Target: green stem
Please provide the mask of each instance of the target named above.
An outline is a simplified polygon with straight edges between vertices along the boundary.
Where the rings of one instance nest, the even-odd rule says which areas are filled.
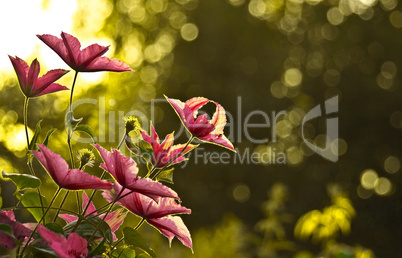
[[[24,247],[20,255],[20,257],[23,257],[23,255],[32,238],[35,233],[37,229],[39,224],[45,219],[45,217],[50,209],[54,201],[57,197],[62,188],[58,187],[58,188],[53,197],[46,210],[43,214],[41,218],[38,222],[34,229],[31,233],[27,241],[27,243]]]
[[[76,81],[78,75],[78,71],[75,71],[74,79],[73,82],[71,90],[70,98],[69,107],[69,111],[72,112],[72,102],[74,89]]]
[[[28,126],[28,115],[27,115],[29,99],[28,97],[25,97],[24,104],[24,110],[23,108],[24,116],[24,123],[26,136],[27,144],[27,149],[29,152],[29,143]]]
[[[24,124],[26,136],[27,144],[27,150],[29,153],[29,144],[28,125],[28,110],[29,98],[27,97],[25,97],[23,110]],[[28,153],[28,160],[27,164],[31,173],[31,174],[35,176],[35,173],[32,164],[32,157],[29,156],[33,154]],[[42,209],[42,215],[44,212],[44,207],[41,193],[39,188],[37,188],[37,191],[39,196],[40,202]]]
[[[188,146],[194,139],[195,137],[192,135],[187,142],[183,149],[173,158],[167,163],[158,171],[152,176],[149,177],[152,179],[154,179],[165,169],[175,160],[182,155],[182,154]],[[149,175],[151,173],[150,171]]]
[[[121,150],[120,149],[125,140],[127,136],[127,134],[125,133],[120,142],[117,148],[117,150]]]
[[[104,215],[102,219],[102,222],[100,222],[87,242],[90,243],[94,237],[96,233],[99,229],[101,225],[104,221],[105,219],[112,209],[116,201],[117,202],[119,200],[120,196],[125,189],[125,187],[122,187],[121,191],[118,194],[115,199],[110,205],[108,209]]]
[[[82,210],[81,205],[79,197],[79,194],[77,190],[76,193],[77,207],[78,212],[80,215],[82,211],[81,208]]]
[[[74,167],[74,158],[71,144],[72,130],[71,126],[69,126],[68,131],[68,137],[67,141],[69,149],[71,165],[72,170]],[[75,73],[73,82],[71,90],[69,105],[69,111],[71,114],[71,119],[75,119],[74,118],[72,110],[72,106],[73,94],[76,81],[78,75],[78,71],[75,72]]]
[[[70,192],[70,190],[67,190],[67,191],[64,196],[60,205],[57,211],[55,216],[54,217],[53,222],[55,222],[56,221],[59,214]]]
[[[72,232],[76,232],[75,231],[81,222],[83,217],[85,214],[90,204],[91,203],[94,196],[97,191],[98,190],[94,190],[91,195],[88,201],[88,202],[82,212],[77,221],[77,222],[74,227],[72,231]],[[102,180],[106,173],[105,169],[100,177]],[[98,209],[96,210],[90,214],[87,215],[90,215],[94,213],[100,209]],[[108,204],[103,207],[108,207],[106,206],[110,204]]]

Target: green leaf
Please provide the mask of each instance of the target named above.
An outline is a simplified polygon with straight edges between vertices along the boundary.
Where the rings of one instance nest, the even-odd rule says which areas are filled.
[[[104,238],[99,245],[88,254],[88,257],[92,257],[96,255],[99,251],[100,252],[106,241],[106,238]]]
[[[15,237],[13,233],[13,230],[11,226],[7,224],[2,224],[1,222],[0,227],[0,232],[5,234],[15,239]]]
[[[134,257],[139,258],[148,258],[152,257],[148,254],[146,253],[142,253]]]
[[[41,206],[41,202],[39,194],[36,192],[28,191],[30,192],[25,192],[21,197],[21,203],[26,207],[39,207],[37,208],[29,208],[27,209],[34,217],[37,222],[39,222],[43,215],[43,211],[46,208],[42,209]],[[44,208],[45,207],[47,207],[47,202],[44,196],[42,196],[42,200]],[[48,214],[44,220],[44,222],[49,221],[49,217]]]
[[[135,251],[126,246],[119,246],[117,249],[112,252],[112,256],[114,257],[125,258],[129,258],[136,257],[135,254],[136,254]]]
[[[174,183],[173,180],[173,174],[174,168],[171,168],[167,170],[164,170],[158,175],[156,179],[158,180],[156,181],[162,181],[173,184]]]
[[[48,131],[45,138],[43,142],[43,145],[47,146],[49,141],[50,136],[57,130],[56,128],[52,128],[52,129]]]
[[[94,239],[106,238],[109,244],[113,242],[113,238],[111,229],[109,225],[103,220],[97,216],[95,215],[89,215],[80,223],[75,231],[75,233],[77,233],[81,236],[87,239],[87,240],[91,238],[95,229],[97,228],[99,224],[101,224],[98,229],[95,235]],[[77,220],[68,224],[63,228],[66,234],[67,234],[71,233],[77,222]]]
[[[59,234],[64,235],[64,231],[62,226],[60,224],[53,222],[52,223],[48,223],[44,226],[48,229]]]
[[[92,129],[87,125],[78,125],[80,126],[76,126],[73,131],[78,131],[83,132],[89,135],[92,139],[93,143],[96,143],[96,137]]]
[[[153,251],[144,240],[138,232],[133,229],[129,227],[127,227],[123,229],[124,239],[126,245],[131,245],[135,247],[137,247],[141,249],[153,257],[156,257],[155,253]]]
[[[3,171],[2,174],[3,178],[7,178],[12,180],[19,190],[23,190],[27,188],[38,188],[41,184],[41,180],[38,178],[32,175],[27,174],[7,173]]]
[[[66,114],[65,121],[65,126],[70,129],[74,129],[82,120],[83,118],[76,119],[73,117],[73,113],[74,112],[70,111]]]
[[[36,148],[36,143],[38,139],[39,135],[41,131],[41,127],[40,124],[42,121],[43,120],[39,120],[36,125],[36,126],[35,130],[34,135],[29,144],[29,150],[35,150]]]

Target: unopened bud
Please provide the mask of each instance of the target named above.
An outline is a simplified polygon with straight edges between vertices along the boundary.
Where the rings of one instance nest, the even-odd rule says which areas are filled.
[[[83,148],[85,149],[80,149],[78,152],[78,156],[81,164],[80,165],[81,169],[85,166],[87,165],[92,167],[94,163],[95,157],[95,156],[89,149]]]

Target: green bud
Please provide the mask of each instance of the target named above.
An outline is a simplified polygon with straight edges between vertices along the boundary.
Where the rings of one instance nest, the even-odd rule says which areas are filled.
[[[81,149],[78,151],[78,155],[80,162],[80,167],[82,168],[87,165],[92,167],[94,163],[95,157],[95,155],[89,149],[83,148],[85,149]]]
[[[130,132],[134,131],[137,134],[139,134],[139,131],[142,129],[140,124],[138,118],[134,116],[130,116],[125,118],[125,124],[126,132],[127,136]]]

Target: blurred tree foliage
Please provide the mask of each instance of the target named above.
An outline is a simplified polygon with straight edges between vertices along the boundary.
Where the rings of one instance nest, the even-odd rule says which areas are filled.
[[[183,100],[196,96],[204,96],[220,103],[232,115],[226,132],[238,150],[237,156],[231,154],[228,164],[216,164],[210,159],[190,154],[189,161],[183,169],[176,168],[174,189],[180,194],[186,207],[190,207],[194,213],[183,218],[194,235],[196,253],[198,243],[204,251],[199,251],[201,256],[224,245],[241,254],[257,255],[269,251],[275,253],[275,248],[263,249],[278,243],[297,257],[310,257],[314,254],[329,254],[330,250],[352,248],[352,256],[370,257],[369,247],[378,257],[397,257],[402,251],[400,245],[402,216],[399,187],[401,180],[401,139],[402,117],[401,96],[402,24],[401,4],[396,0],[192,0],[92,0],[80,1],[75,20],[75,36],[93,42],[93,38],[107,38],[111,43],[111,56],[118,57],[130,64],[135,72],[122,74],[104,73],[102,84],[78,81],[75,99],[90,98],[97,102],[78,106],[75,113],[94,129],[103,145],[116,146],[123,131],[123,117],[128,114],[144,114],[144,128],[149,125],[145,118],[153,118],[153,123],[161,137],[174,130],[179,131],[181,122],[168,104],[159,101],[164,95]],[[0,168],[6,172],[25,171],[24,149],[11,142],[19,139],[22,123],[22,99],[14,74],[0,76]],[[339,98],[339,136],[338,142],[339,161],[332,163],[313,153],[303,142],[301,135],[301,119],[311,108],[338,94]],[[62,116],[68,104],[67,94],[59,94],[31,101],[30,129],[42,118],[45,132],[53,127],[60,129],[52,136],[51,147],[68,157]],[[257,110],[267,113],[285,111],[276,121],[276,128],[250,128],[246,132],[243,124],[248,114]],[[319,117],[304,125],[305,135],[319,146],[325,146],[326,117]],[[257,163],[242,157],[253,152],[270,156],[273,152],[286,154],[286,164],[275,163],[275,158]],[[242,235],[241,228],[247,228],[251,239],[246,245],[233,243],[232,235]],[[344,196],[327,195],[327,185],[339,185]],[[270,201],[260,210],[266,198],[266,191],[278,181],[284,185],[272,187]],[[205,153],[222,152],[218,147],[201,145]],[[266,123],[261,114],[249,118],[250,123]],[[236,214],[236,219],[223,219],[227,213]],[[312,236],[320,243],[298,239]],[[316,220],[329,220],[330,229]],[[306,222],[317,221],[306,232]],[[2,185],[2,197],[10,192]],[[253,139],[266,139],[270,142],[258,143]],[[11,200],[3,198],[3,206],[8,205]],[[217,241],[209,244],[200,239]],[[286,213],[282,205],[286,199]],[[185,142],[183,134],[178,141]]]

